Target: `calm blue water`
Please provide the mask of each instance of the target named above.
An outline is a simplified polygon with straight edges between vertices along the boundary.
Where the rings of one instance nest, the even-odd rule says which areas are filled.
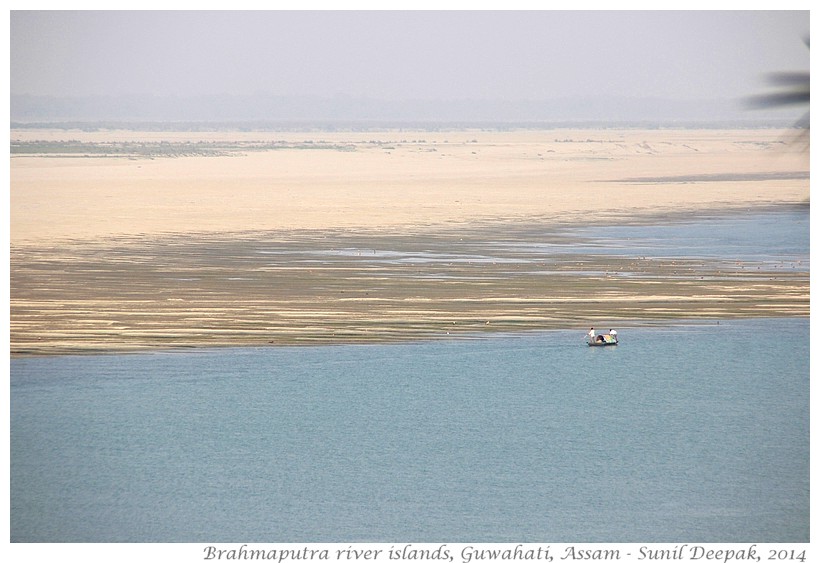
[[[16,359],[11,362],[11,540],[17,542],[439,542],[599,542],[808,542],[809,530],[809,319],[771,319],[651,328],[621,328],[620,347],[587,348],[583,330],[399,345],[269,348],[129,355]]]
[[[656,225],[618,225],[568,229],[566,242],[552,243],[505,242],[501,245],[543,254],[547,256],[565,253],[577,253],[674,258],[687,257],[713,260],[753,262],[770,267],[781,267],[808,272],[810,263],[810,214],[807,207],[798,207],[790,210],[755,212],[674,220]]]
[[[590,250],[635,254],[653,257],[681,257],[761,261],[775,264],[785,262],[799,264],[803,270],[808,270],[810,215],[807,208],[797,208],[791,211],[760,212],[677,221],[655,225],[593,227],[579,232],[595,239],[596,243]]]

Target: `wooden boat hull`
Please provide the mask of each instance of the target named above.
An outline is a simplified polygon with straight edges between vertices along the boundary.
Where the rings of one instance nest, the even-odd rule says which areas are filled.
[[[615,346],[619,343],[616,341],[609,342],[603,341],[604,342],[599,341],[595,342],[587,342],[588,346]]]

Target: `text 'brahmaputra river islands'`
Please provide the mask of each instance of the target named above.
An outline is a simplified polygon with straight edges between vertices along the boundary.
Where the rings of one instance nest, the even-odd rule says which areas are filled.
[[[314,561],[357,562],[425,561],[455,563],[583,561],[658,561],[715,562],[727,563],[737,561],[795,561],[805,563],[807,557],[805,545],[767,544],[684,544],[670,545],[666,544],[617,546],[604,544],[564,545],[510,544],[471,545],[467,544],[407,544],[401,545],[369,544],[326,547],[322,545],[290,547],[254,547],[244,543],[240,546],[205,546],[203,559],[207,561],[274,561],[282,563]]]

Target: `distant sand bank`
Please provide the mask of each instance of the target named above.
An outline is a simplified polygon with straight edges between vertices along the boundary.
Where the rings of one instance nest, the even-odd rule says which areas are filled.
[[[236,149],[225,156],[164,158],[132,158],[111,156],[14,156],[11,160],[11,242],[105,237],[120,234],[256,231],[294,229],[410,227],[492,220],[598,220],[644,213],[804,202],[808,200],[808,154],[785,142],[783,131],[580,131],[570,130],[507,132],[463,131],[444,132],[288,133],[151,134],[134,132],[12,131],[12,140],[76,140],[94,143],[232,141]],[[258,141],[281,142],[291,148],[262,151],[244,151],[242,145]]]
[[[663,221],[672,216],[808,203],[809,157],[777,131],[603,131],[296,133],[143,134],[132,132],[95,133],[12,131],[12,140],[52,143],[71,139],[94,144],[88,156],[22,154],[11,158],[11,350],[14,355],[139,350],[171,347],[391,341],[546,328],[572,328],[657,320],[809,315],[809,272],[747,268],[742,263],[594,256],[569,253],[547,258],[525,248],[561,236],[561,225],[596,222]],[[192,143],[204,140],[232,145],[215,156],[149,156],[118,153],[130,143]],[[261,151],[258,142],[280,144]],[[169,145],[150,146],[161,154]]]

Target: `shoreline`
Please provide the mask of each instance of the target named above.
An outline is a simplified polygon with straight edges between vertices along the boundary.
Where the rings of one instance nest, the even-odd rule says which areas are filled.
[[[416,336],[412,335],[387,339],[312,341],[306,340],[275,344],[243,343],[171,345],[153,345],[137,348],[82,348],[66,351],[30,352],[15,352],[10,355],[10,360],[87,356],[97,356],[189,353],[194,352],[211,353],[223,350],[262,349],[272,349],[292,347],[312,347],[414,345],[435,342],[450,342],[481,341],[499,338],[526,338],[558,332],[569,332],[578,333],[579,347],[588,329],[574,327],[557,326],[549,327],[502,331],[469,332],[452,334]],[[688,317],[657,319],[618,319],[619,336],[624,337],[624,330],[649,328],[670,329],[677,327],[708,326],[717,326],[724,322],[730,323],[747,321],[785,319],[809,319],[809,315],[786,315],[762,316],[729,316],[717,318],[701,317]],[[604,322],[601,326],[610,326]]]
[[[42,245],[12,246],[12,357],[117,353],[252,346],[371,344],[469,338],[557,329],[586,331],[589,325],[635,326],[647,324],[771,317],[807,317],[809,313],[809,271],[774,269],[753,262],[685,257],[642,258],[634,255],[589,254],[573,246],[590,243],[577,233],[578,224],[505,223],[497,221],[469,228],[429,229],[408,233],[400,229],[371,231],[316,230],[135,237],[117,241],[82,242],[46,248]],[[639,216],[596,224],[654,226],[660,217]],[[684,212],[662,216],[667,223],[705,218],[703,213]],[[743,217],[739,211],[716,209],[708,216]],[[760,214],[795,209],[790,205],[759,208]],[[559,252],[543,253],[542,245],[558,245]],[[41,298],[49,293],[61,296],[53,303]]]

